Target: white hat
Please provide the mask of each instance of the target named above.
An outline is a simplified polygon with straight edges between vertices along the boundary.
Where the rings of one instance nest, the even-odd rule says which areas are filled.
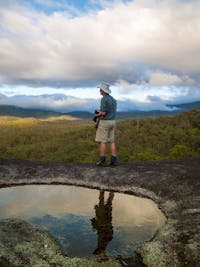
[[[105,83],[103,83],[99,86],[96,87],[101,89],[100,90],[104,91],[105,93],[110,94],[111,92],[112,91],[108,88],[111,86]]]

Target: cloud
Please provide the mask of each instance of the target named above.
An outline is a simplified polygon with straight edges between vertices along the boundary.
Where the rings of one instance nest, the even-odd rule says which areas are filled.
[[[9,5],[0,9],[0,76],[3,84],[24,84],[37,86],[37,83],[56,86],[56,82],[68,85],[72,83],[88,83],[106,80],[115,83],[120,80],[135,84],[143,84],[149,77],[149,85],[164,85],[179,84],[192,80],[195,84],[200,81],[199,75],[200,65],[200,20],[200,3],[196,1],[183,2],[179,1],[141,1],[137,0],[125,3],[118,1],[108,5],[108,1],[103,9],[73,17],[68,10],[58,11],[48,14],[42,11],[34,10],[26,7],[20,8],[15,5],[13,7]],[[52,0],[47,3],[52,4]]]
[[[39,96],[33,95],[18,95],[7,97],[0,93],[0,105],[12,105],[21,107],[26,108],[30,108],[41,109],[52,110],[62,112],[67,112],[79,110],[86,111],[93,113],[95,109],[98,109],[100,105],[99,99],[85,98],[87,99],[63,95],[65,94],[54,94],[48,95],[50,94],[38,95]],[[136,104],[130,100],[127,99],[123,101],[118,101],[118,110],[123,111],[136,109],[141,106]]]
[[[51,95],[45,94],[46,95],[41,95],[37,96],[29,95],[28,96],[24,95],[18,95],[10,97],[1,97],[1,94],[0,97],[0,105],[12,105],[21,107],[26,108],[30,108],[41,109],[52,110],[62,112],[68,112],[77,110],[81,110],[83,111],[85,110],[93,112],[94,110],[95,109],[99,107],[99,101],[95,99],[83,99],[70,96],[68,96],[60,94],[55,94]]]
[[[146,98],[152,102],[160,102],[163,100],[161,98],[157,96],[152,96],[150,95]]]
[[[175,74],[169,73],[165,73],[160,71],[156,71],[154,72],[150,72],[149,75],[149,85],[154,86],[167,86],[172,85],[191,84],[191,85],[196,82],[188,76],[186,75],[182,76],[182,75],[179,76]]]
[[[52,110],[60,112],[83,111],[87,111],[93,113],[95,109],[99,109],[100,103],[99,99],[89,98],[81,98],[69,96],[62,94],[46,94],[42,95],[18,95],[7,97],[3,95],[0,95],[0,105],[12,105],[21,107],[26,108],[43,109],[48,110]],[[173,99],[164,99],[155,95],[147,95],[145,99],[141,100],[142,99],[132,99],[126,98],[117,101],[117,111],[121,112],[122,111],[141,110],[145,111],[154,110],[172,110],[166,104],[171,104],[184,103],[189,101],[185,101],[186,97],[182,98],[178,97]],[[191,100],[195,101],[195,95]]]
[[[3,100],[7,99],[7,97],[3,94],[0,93],[0,101]]]

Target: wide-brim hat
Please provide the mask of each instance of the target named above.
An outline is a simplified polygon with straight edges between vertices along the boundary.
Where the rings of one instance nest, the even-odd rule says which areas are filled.
[[[110,88],[109,90],[110,85],[105,83],[103,83],[99,86],[96,87],[101,89],[100,90],[104,91],[105,93],[110,94],[111,92]]]

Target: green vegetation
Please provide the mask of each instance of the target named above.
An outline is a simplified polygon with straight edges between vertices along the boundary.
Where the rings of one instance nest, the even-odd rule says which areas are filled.
[[[98,144],[94,141],[95,133],[94,123],[85,121],[69,120],[63,116],[61,120],[59,117],[46,119],[28,118],[19,118],[7,116],[0,116],[0,158],[6,158],[27,159],[41,161],[76,162],[95,162],[98,158]],[[200,109],[184,112],[174,116],[163,116],[158,118],[138,119],[129,119],[117,121],[116,140],[119,162],[132,161],[157,160],[187,157],[200,156]]]

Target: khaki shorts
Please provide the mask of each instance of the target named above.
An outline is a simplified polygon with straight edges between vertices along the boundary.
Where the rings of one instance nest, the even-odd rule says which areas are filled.
[[[100,120],[98,128],[97,128],[95,141],[100,142],[113,142],[115,139],[115,120]]]

